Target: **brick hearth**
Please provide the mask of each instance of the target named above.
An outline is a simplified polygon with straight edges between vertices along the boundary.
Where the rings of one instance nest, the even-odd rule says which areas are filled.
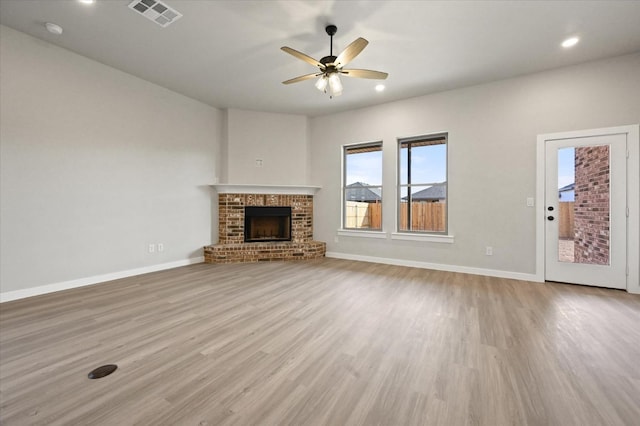
[[[222,193],[218,195],[219,207],[219,244],[204,247],[205,263],[222,263],[253,262],[277,260],[296,260],[323,257],[326,251],[326,246],[324,242],[313,241],[313,195],[259,194]],[[244,242],[244,206],[274,206],[291,207],[291,242]]]

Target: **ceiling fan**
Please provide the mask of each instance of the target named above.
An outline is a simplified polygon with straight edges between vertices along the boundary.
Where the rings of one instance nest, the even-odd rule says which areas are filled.
[[[289,47],[281,47],[282,50],[296,57],[317,67],[319,72],[304,75],[284,81],[283,84],[290,84],[314,78],[319,77],[315,85],[317,89],[327,94],[327,87],[331,97],[341,95],[342,91],[342,84],[339,78],[339,74],[350,77],[373,79],[386,79],[389,75],[383,72],[361,69],[354,69],[346,70],[342,68],[352,60],[368,45],[368,41],[363,38],[358,38],[350,44],[337,56],[333,56],[333,37],[337,30],[336,25],[328,25],[325,29],[331,39],[330,46],[330,55],[322,58],[318,61],[307,55]]]

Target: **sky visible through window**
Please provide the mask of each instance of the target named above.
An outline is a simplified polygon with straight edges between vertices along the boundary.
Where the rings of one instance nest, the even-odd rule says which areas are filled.
[[[411,184],[436,183],[441,183],[446,181],[446,144],[438,144],[436,145],[413,147],[411,150]],[[400,180],[401,184],[407,184],[407,165],[408,149],[400,149]]]
[[[358,182],[370,185],[382,185],[382,151],[372,151],[374,152],[369,152],[346,155],[346,171],[347,175],[346,184],[349,185]]]
[[[412,149],[412,182],[418,184],[444,182],[446,178],[446,145],[442,144]],[[347,185],[357,182],[373,185],[382,185],[382,151],[347,155]],[[558,189],[575,182],[575,147],[558,149]],[[406,185],[407,150],[403,148],[400,152],[401,176],[401,183]],[[423,151],[419,148],[430,148]],[[423,190],[423,186],[415,190]]]
[[[437,183],[446,181],[446,144],[443,144],[429,146],[412,148],[412,183],[418,184],[423,183]],[[347,185],[357,182],[364,183],[370,185],[382,185],[382,151],[346,155],[346,161]],[[401,178],[401,183],[406,184],[407,166],[407,149],[400,150]],[[415,188],[414,192],[424,189],[425,187]]]
[[[558,187],[559,189],[574,182],[575,178],[575,147],[569,147],[567,148],[563,148],[558,150]]]

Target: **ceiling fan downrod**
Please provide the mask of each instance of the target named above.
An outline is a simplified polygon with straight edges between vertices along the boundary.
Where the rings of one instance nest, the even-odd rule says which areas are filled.
[[[330,36],[330,56],[333,56],[333,37],[337,31],[337,26],[333,25],[327,25],[325,29],[326,33]]]

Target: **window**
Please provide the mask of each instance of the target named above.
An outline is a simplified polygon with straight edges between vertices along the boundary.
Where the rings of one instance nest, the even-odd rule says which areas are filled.
[[[351,229],[382,230],[381,208],[382,198],[382,142],[344,146],[343,198],[343,228]]]
[[[447,134],[439,134],[405,139],[399,139],[399,193],[398,231],[409,232],[447,233]]]

